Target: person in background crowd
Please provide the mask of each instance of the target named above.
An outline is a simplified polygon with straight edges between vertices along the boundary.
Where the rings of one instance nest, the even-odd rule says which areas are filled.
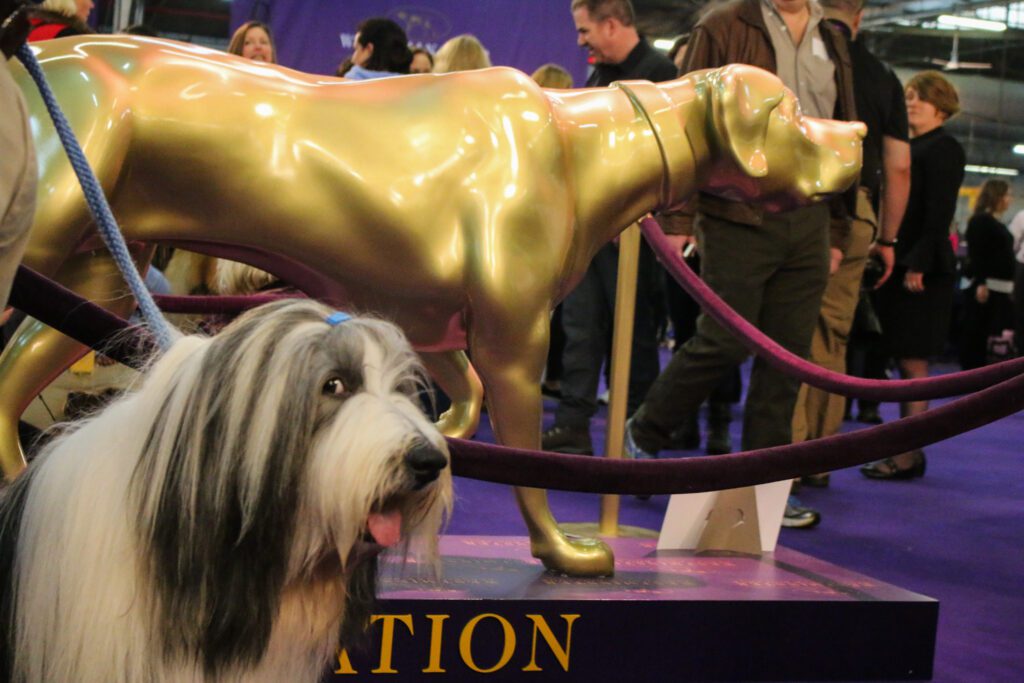
[[[690,38],[690,34],[685,34],[677,38],[667,55],[676,67],[679,75],[684,75],[682,70],[685,57],[687,44]]]
[[[951,313],[956,274],[956,261],[949,234],[965,169],[966,160],[963,148],[942,126],[960,110],[956,88],[940,72],[928,71],[914,75],[905,88],[911,143],[911,189],[907,207],[898,235],[893,274],[878,291],[878,312],[883,332],[883,344],[888,354],[897,360],[901,376],[907,380],[928,377],[928,359],[942,352],[949,334]],[[915,450],[863,465],[860,472],[872,479],[908,479],[924,475],[926,463],[923,451]],[[901,415],[906,417],[923,413],[928,407],[926,400],[901,403]]]
[[[19,11],[11,0],[0,0],[0,47],[2,54],[0,61],[0,164],[0,207],[4,208],[0,216],[0,326],[9,318],[10,310],[6,306],[13,279],[26,247],[34,215],[37,179],[36,155],[29,125],[29,116],[23,96],[10,73],[7,61],[23,45],[30,30],[30,25],[24,10]]]
[[[713,390],[705,403],[707,407],[707,429],[705,452],[709,455],[721,455],[730,453],[733,447],[730,430],[734,405],[742,399],[742,378],[739,367],[735,367]],[[674,337],[674,352],[678,351],[695,334],[697,319],[701,312],[700,306],[679,284],[665,273],[665,302]],[[675,430],[667,447],[672,450],[693,450],[701,447],[702,437],[699,422],[699,409],[685,415],[680,427]],[[690,35],[686,34],[677,39],[667,55],[679,71],[678,75],[683,76],[682,68]],[[694,272],[700,273],[700,257],[695,248],[687,259],[687,263]]]
[[[335,76],[340,78],[347,77],[348,72],[351,71],[354,66],[350,56],[341,62],[336,69]]]
[[[344,76],[354,80],[367,80],[408,74],[412,60],[412,54],[405,31],[395,22],[386,18],[378,17],[365,20],[358,26],[355,38],[355,47],[351,59],[354,66]]]
[[[990,179],[983,183],[966,231],[967,249],[967,274],[972,280],[967,292],[960,348],[960,363],[964,370],[980,367],[986,364],[988,337],[1001,335],[1005,330],[1014,328],[1012,297],[1015,265],[1013,236],[999,218],[1009,207],[1012,197],[1008,183],[1002,180]]]
[[[69,36],[87,34],[95,32],[86,23],[93,6],[93,0],[46,0],[40,4],[30,9],[29,14],[31,29],[27,41],[33,42]]]
[[[244,23],[233,34],[227,50],[230,54],[241,56],[247,59],[275,64],[277,59],[276,51],[270,27],[265,23],[253,20]]]
[[[579,284],[568,295],[562,303],[563,328],[566,336],[560,399],[554,425],[542,434],[542,445],[545,450],[589,455],[593,450],[589,428],[591,417],[597,412],[597,396],[602,367],[608,354],[613,319],[618,265],[618,245],[608,243],[597,252]],[[638,34],[632,3],[627,0],[573,0],[570,7],[577,31],[577,44],[587,49],[596,64],[586,84],[590,87],[605,87],[618,80],[643,79],[655,82],[671,80],[677,75],[674,65]],[[658,266],[651,248],[644,242],[641,246],[638,274],[628,405],[629,413],[636,409],[659,370],[657,328],[653,305],[658,285]]]
[[[564,351],[565,341],[565,335],[562,323],[562,304],[558,303],[551,315],[548,355],[542,387],[542,394],[556,399],[561,397],[562,356]],[[554,89],[571,89],[575,85],[570,73],[562,67],[553,63],[547,63],[535,70],[531,77],[540,87]]]
[[[1010,224],[1009,229],[1014,241],[1013,246],[1015,257],[1014,294],[1012,298],[1014,313],[1014,334],[1018,355],[1024,355],[1024,211],[1020,211],[1014,217]]]
[[[540,67],[531,74],[531,78],[543,88],[560,89],[570,89],[574,87],[574,82],[571,74],[565,68],[553,63],[547,63]]]
[[[897,234],[906,207],[910,186],[910,148],[908,140],[908,123],[902,85],[892,69],[872,55],[857,37],[865,6],[865,0],[820,0],[830,23],[848,38],[854,77],[854,94],[858,116],[867,126],[868,132],[863,144],[863,163],[855,213],[852,220],[850,243],[836,272],[828,280],[810,348],[810,360],[823,368],[840,373],[846,373],[847,343],[860,296],[861,283],[870,252],[874,252],[883,268],[879,284],[884,283],[892,271]],[[843,420],[846,398],[808,385],[802,385],[798,397],[792,425],[794,443],[838,434]],[[828,472],[803,477],[803,484],[825,487],[829,480]]]
[[[830,271],[837,269],[849,240],[849,214],[855,197],[851,194],[831,205],[818,204],[773,214],[746,203],[700,193],[690,211],[679,213],[670,232],[681,233],[674,242],[679,251],[696,237],[702,261],[702,279],[734,309],[791,352],[806,358]],[[685,53],[683,72],[741,63],[772,70],[798,97],[802,110],[810,116],[856,120],[852,72],[845,38],[825,20],[821,7],[812,0],[733,0],[711,6],[695,25]],[[744,345],[704,313],[697,321],[697,332],[669,362],[626,427],[626,451],[635,458],[654,457],[671,443],[671,436],[729,372],[750,355]],[[754,362],[745,408],[742,444],[744,451],[791,443],[791,423],[800,383],[757,358]],[[820,522],[820,514],[791,498],[785,513],[787,527],[810,527]]]
[[[463,34],[450,39],[443,44],[436,54],[433,69],[433,73],[446,73],[487,68],[492,66],[488,52],[477,38],[470,34]]]
[[[429,73],[433,70],[434,64],[434,57],[426,48],[414,48],[412,51],[412,59],[409,70],[409,74],[420,74]]]

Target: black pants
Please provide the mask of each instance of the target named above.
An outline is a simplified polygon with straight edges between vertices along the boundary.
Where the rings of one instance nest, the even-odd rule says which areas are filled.
[[[618,248],[610,243],[598,251],[581,282],[566,298],[562,305],[562,323],[565,336],[561,387],[562,397],[556,412],[556,424],[569,427],[586,427],[597,409],[597,393],[603,364],[609,354],[613,326],[618,260]],[[657,272],[660,268],[649,246],[643,242],[640,253],[628,399],[628,411],[631,415],[640,404],[659,371],[658,351],[654,305],[657,296],[658,280]]]
[[[702,277],[730,306],[791,352],[806,358],[828,276],[828,209],[818,205],[779,214],[767,215],[761,226],[748,226],[698,213],[698,244],[703,260]],[[748,357],[746,347],[704,313],[698,318],[697,333],[676,353],[650,390],[634,421],[633,434],[639,447],[653,453],[668,445],[673,431],[695,410],[729,371]],[[793,412],[800,382],[772,368],[759,358],[754,363],[744,414],[743,449],[750,449],[790,443]]]

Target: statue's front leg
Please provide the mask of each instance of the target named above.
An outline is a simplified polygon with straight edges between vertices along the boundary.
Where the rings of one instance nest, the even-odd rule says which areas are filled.
[[[549,317],[547,309],[543,308],[535,317],[508,325],[497,323],[489,330],[472,330],[470,339],[473,361],[484,382],[489,415],[497,440],[504,445],[534,450],[539,449],[542,412],[540,381],[548,347]],[[614,572],[614,555],[610,547],[600,540],[567,535],[558,525],[550,510],[546,491],[542,489],[518,487],[514,492],[530,536],[532,554],[549,570],[574,576],[611,576]],[[487,319],[478,312],[477,320]]]

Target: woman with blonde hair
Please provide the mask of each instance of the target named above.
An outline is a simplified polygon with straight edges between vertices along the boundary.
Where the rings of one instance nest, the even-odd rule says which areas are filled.
[[[488,52],[477,38],[470,34],[463,34],[450,39],[444,43],[436,54],[433,73],[444,73],[473,70],[492,67]]]
[[[956,276],[956,260],[949,237],[966,163],[965,153],[958,141],[945,131],[943,124],[960,110],[958,93],[952,83],[936,70],[916,74],[904,87],[911,141],[911,188],[906,209],[895,244],[895,266],[892,275],[878,291],[877,311],[883,330],[883,347],[895,359],[903,379],[927,378],[929,358],[942,353],[948,339]],[[860,469],[865,476],[875,479],[908,479],[923,476],[925,469],[925,454],[918,449],[865,465]],[[927,400],[901,403],[901,415],[906,418],[927,411]]]
[[[276,50],[270,26],[260,21],[252,20],[244,23],[233,34],[228,47],[228,52],[248,59],[270,63],[276,63]]]
[[[547,63],[538,68],[531,76],[534,81],[543,88],[560,89],[572,89],[574,84],[571,74],[561,66],[553,63]]]

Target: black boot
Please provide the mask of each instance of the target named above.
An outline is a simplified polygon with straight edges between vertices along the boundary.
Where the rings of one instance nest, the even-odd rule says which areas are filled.
[[[671,436],[671,442],[669,448],[672,450],[693,450],[700,447],[701,439],[697,411],[687,415],[684,424],[674,431]]]
[[[706,444],[706,454],[711,455],[722,455],[731,453],[732,445],[729,427],[732,416],[732,408],[730,403],[713,401],[709,403],[708,427],[709,431]]]

